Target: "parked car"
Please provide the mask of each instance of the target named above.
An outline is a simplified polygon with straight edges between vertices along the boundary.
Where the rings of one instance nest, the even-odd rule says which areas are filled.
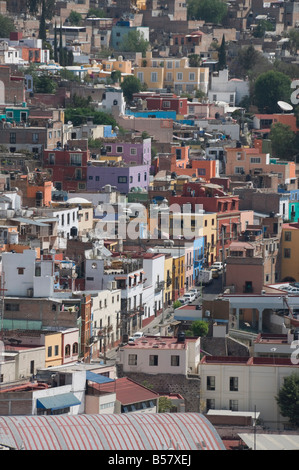
[[[217,269],[221,272],[223,269],[223,263],[221,262],[214,262],[212,266],[211,267],[212,271],[213,269]]]
[[[212,274],[212,278],[215,279],[219,278],[219,269],[213,269],[211,270]]]
[[[129,341],[128,339],[129,342],[134,342],[135,340],[144,336],[143,332],[139,331],[140,332],[136,332],[132,335],[134,336],[129,337]]]
[[[195,295],[195,299],[199,296],[200,292],[195,288],[191,288],[188,292],[188,294],[193,294]]]
[[[189,303],[193,302],[196,298],[194,293],[187,293],[183,295],[183,298],[185,298],[187,303]]]

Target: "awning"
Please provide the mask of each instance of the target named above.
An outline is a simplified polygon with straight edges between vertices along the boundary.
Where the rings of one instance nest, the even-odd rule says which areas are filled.
[[[65,408],[72,406],[80,405],[81,401],[72,393],[65,393],[67,394],[62,394],[51,396],[49,396],[37,399],[37,408],[41,409],[54,410]]]
[[[100,374],[97,374],[90,371],[86,371],[86,380],[91,381],[96,383],[101,384],[112,382],[116,381],[115,380]]]

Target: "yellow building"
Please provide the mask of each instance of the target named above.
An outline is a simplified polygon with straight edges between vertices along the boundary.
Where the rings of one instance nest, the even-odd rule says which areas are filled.
[[[45,334],[45,367],[52,367],[62,365],[62,334],[59,332],[53,332]]]
[[[215,213],[203,212],[203,234],[204,238],[205,256],[206,262],[209,266],[213,264],[216,259],[216,255],[217,233],[217,214]]]
[[[299,281],[299,226],[298,222],[296,223],[287,223],[282,225],[281,242],[280,246],[281,250],[281,281]]]
[[[164,306],[166,307],[172,303],[172,284],[173,264],[173,259],[171,254],[169,254],[165,253],[164,272],[164,278],[165,282],[164,287]]]
[[[209,78],[209,67],[189,67],[189,60],[187,57],[179,58],[172,57],[166,58],[152,58],[152,51],[148,51],[145,58],[141,58],[137,60],[137,65],[134,69],[134,74],[141,82],[146,84],[149,89],[157,89],[169,88],[175,92],[191,92],[198,89],[206,93],[208,92]]]

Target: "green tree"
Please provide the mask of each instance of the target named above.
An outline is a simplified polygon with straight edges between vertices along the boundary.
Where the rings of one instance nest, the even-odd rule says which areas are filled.
[[[92,107],[88,107],[78,108],[68,107],[65,111],[65,122],[71,121],[75,127],[87,122],[87,118],[93,118],[94,124],[105,125],[110,125],[114,128],[117,124],[114,118],[108,113],[100,111],[95,111]]]
[[[158,412],[160,413],[164,413],[171,412],[171,411],[174,407],[172,403],[172,400],[164,396],[160,396],[162,397],[159,397],[158,406]]]
[[[270,21],[262,19],[263,20],[259,20],[256,28],[254,29],[253,34],[254,37],[259,38],[264,37],[266,31],[274,31],[274,27],[272,23]]]
[[[42,39],[43,42],[46,42],[46,27],[45,10],[45,1],[43,1],[42,4],[42,10],[40,19],[39,30],[39,38]]]
[[[223,35],[221,44],[218,51],[218,66],[219,70],[223,70],[226,66],[226,51],[225,36]]]
[[[130,75],[125,77],[120,86],[123,92],[125,98],[127,102],[133,101],[132,100],[134,92],[135,93],[139,93],[142,89],[142,84],[139,79],[132,75]]]
[[[80,13],[72,10],[70,14],[68,19],[71,25],[77,26],[81,23],[82,19],[82,17]]]
[[[190,336],[190,332],[192,336],[198,337],[202,337],[207,335],[209,328],[209,326],[207,322],[201,320],[197,320],[191,323],[191,330],[187,330],[189,331],[185,333]]]
[[[110,76],[112,83],[118,83],[116,82],[120,83],[121,81],[121,72],[118,70],[114,70],[111,72],[111,76]]]
[[[96,8],[90,8],[87,14],[87,17],[93,17],[91,16],[98,18],[104,18],[105,16],[105,12],[103,10]]]
[[[291,79],[286,75],[284,73],[272,70],[268,71],[259,75],[255,82],[254,89],[254,103],[258,107],[260,112],[272,113],[280,111],[277,103],[280,100],[285,101],[289,101],[291,93]]]
[[[192,19],[193,18],[197,20],[203,20],[208,23],[221,23],[226,15],[228,10],[227,4],[221,0],[189,0],[187,6],[188,18]]]
[[[45,93],[54,94],[56,90],[57,86],[56,82],[49,76],[45,74],[41,74],[43,75],[35,76],[33,83],[34,83],[34,91],[37,93]]]
[[[9,18],[2,15],[0,15],[0,38],[7,38],[10,36],[10,32],[15,31],[15,29],[14,22]]]
[[[297,428],[299,425],[299,373],[294,373],[284,379],[284,383],[279,392],[277,397],[275,397],[281,412],[282,416],[289,418],[290,423]]]
[[[188,56],[189,62],[189,66],[192,67],[200,67],[202,62],[199,54],[191,54]]]
[[[149,46],[149,42],[145,39],[143,33],[137,30],[133,30],[128,32],[128,34],[124,37],[122,47],[122,51],[135,52],[141,52],[144,57]]]
[[[291,28],[288,33],[289,41],[289,46],[291,53],[292,53],[296,54],[298,49],[299,49],[299,32],[297,29]]]
[[[294,156],[296,152],[295,149],[295,139],[296,135],[289,126],[281,123],[277,123],[272,125],[269,137],[271,141],[272,153],[274,157],[282,158],[287,160],[291,160]]]
[[[51,20],[54,14],[56,0],[46,0],[44,7],[44,11],[45,19]],[[35,16],[39,11],[40,7],[42,6],[43,0],[27,0],[26,4],[28,9],[29,13]]]

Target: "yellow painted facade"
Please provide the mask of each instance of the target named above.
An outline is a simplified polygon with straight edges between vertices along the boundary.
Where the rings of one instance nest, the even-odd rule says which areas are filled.
[[[282,282],[285,278],[292,278],[296,281],[299,281],[299,262],[298,264],[299,256],[299,227],[297,223],[295,224],[284,224],[282,228],[281,239],[281,278]]]
[[[209,266],[213,264],[214,261],[216,261],[216,254],[217,232],[217,214],[213,213],[203,212],[203,232],[204,240],[205,254],[206,262]]]
[[[189,61],[188,57],[178,58],[171,57],[167,58],[153,58],[150,51],[146,53],[146,57],[138,59],[136,68],[134,66],[134,74],[141,82],[146,84],[149,89],[154,89],[171,88],[174,92],[178,91],[189,92],[199,89],[206,93],[208,92],[209,75],[209,71],[208,67],[189,67]]]
[[[58,332],[57,333],[49,334],[45,335],[45,367],[52,367],[62,365],[62,334]]]
[[[164,270],[164,278],[165,282],[164,289],[164,305],[165,307],[171,303],[172,299],[172,283],[173,263],[173,259],[171,255],[167,256],[165,253]]]

